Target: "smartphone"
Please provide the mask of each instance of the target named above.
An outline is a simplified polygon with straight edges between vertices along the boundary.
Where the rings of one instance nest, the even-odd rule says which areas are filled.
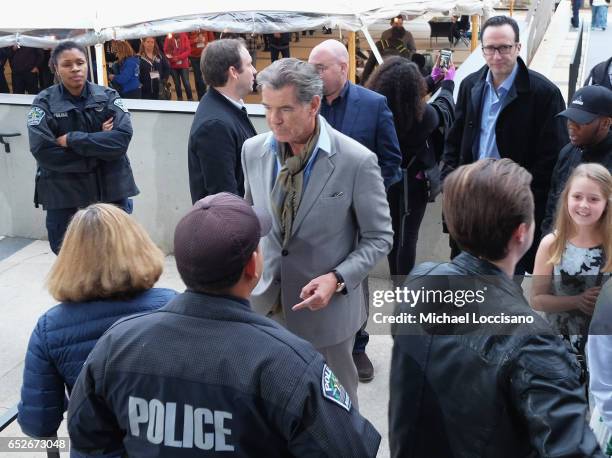
[[[448,49],[442,49],[440,52],[440,67],[443,68],[447,68],[447,70],[450,66],[452,55],[453,54],[452,50]]]

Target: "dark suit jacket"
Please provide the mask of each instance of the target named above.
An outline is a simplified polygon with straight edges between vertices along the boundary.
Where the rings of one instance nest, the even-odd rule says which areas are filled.
[[[244,179],[241,163],[241,152],[244,141],[255,135],[256,131],[249,119],[247,114],[234,105],[215,89],[211,87],[199,103],[191,129],[188,147],[188,161],[190,189],[193,204],[205,196],[221,192],[230,192],[240,196],[244,196]]]
[[[386,97],[363,87],[349,82],[346,104],[346,108],[341,126],[334,126],[337,130],[360,143],[376,154],[386,189],[392,184],[398,182],[401,178],[400,166],[402,159],[399,143],[395,129],[393,116],[387,104]]]
[[[600,85],[612,90],[612,83],[611,83],[608,71],[609,68],[612,63],[612,56],[609,59],[594,66],[591,70],[588,76],[585,81],[584,86],[591,85]]]
[[[542,75],[527,68],[519,57],[518,62],[519,67],[514,84],[504,100],[495,129],[497,146],[501,157],[511,159],[528,170],[533,175],[532,188],[535,199],[536,227],[539,227],[544,215],[547,196],[550,188],[551,175],[560,150],[569,141],[564,119],[555,116],[565,109],[565,103],[558,88]],[[473,162],[477,159],[473,152],[473,146],[478,146],[483,98],[488,67],[484,66],[481,70],[470,75],[462,81],[456,106],[456,118],[447,138],[443,161],[442,178],[458,167]]]

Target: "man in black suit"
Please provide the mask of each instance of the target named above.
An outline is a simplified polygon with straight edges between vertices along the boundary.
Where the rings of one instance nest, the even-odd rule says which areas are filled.
[[[244,178],[241,165],[241,153],[243,142],[257,133],[249,120],[243,99],[252,89],[256,72],[250,55],[242,41],[234,39],[224,39],[211,42],[201,56],[201,67],[204,79],[209,86],[208,91],[199,103],[191,129],[188,147],[188,159],[190,190],[193,203],[209,195],[221,192],[229,192],[240,196],[244,196]]]

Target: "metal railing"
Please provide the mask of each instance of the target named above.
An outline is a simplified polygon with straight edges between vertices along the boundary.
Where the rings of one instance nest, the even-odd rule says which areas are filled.
[[[5,145],[5,153],[9,153],[11,152],[10,148],[10,144],[3,138],[6,137],[14,137],[19,136],[22,134],[18,132],[14,133],[0,133],[0,143]]]
[[[583,32],[584,24],[585,23],[581,22],[578,32],[578,37],[571,61],[569,67],[568,90],[568,104],[572,99],[577,87],[578,83],[578,78],[580,71],[580,67],[582,58],[582,54]]]
[[[8,409],[7,412],[0,416],[0,432],[7,428],[10,424],[14,422],[17,417],[18,413],[18,409],[17,405],[15,405]],[[57,448],[47,448],[46,452],[48,458],[60,458],[60,454]],[[52,440],[57,438],[48,438]]]
[[[15,405],[7,410],[7,412],[0,416],[0,432],[7,428],[17,417],[18,413],[17,405]]]
[[[555,11],[555,0],[532,0],[530,3],[530,8],[525,19],[527,38],[523,38],[526,49],[526,62],[529,64],[533,58],[545,35]]]

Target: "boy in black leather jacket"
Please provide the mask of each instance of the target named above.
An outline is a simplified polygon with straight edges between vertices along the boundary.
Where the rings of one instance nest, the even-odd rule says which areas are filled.
[[[413,316],[416,324],[395,326],[390,383],[389,422],[391,457],[492,457],[496,458],[541,457],[603,457],[594,437],[586,422],[587,404],[578,361],[544,320],[529,307],[519,286],[512,279],[516,264],[531,245],[534,233],[533,196],[530,190],[531,174],[509,159],[484,159],[459,168],[447,177],[444,186],[444,212],[450,233],[463,251],[449,263],[426,263],[415,268],[405,286],[415,293],[422,292],[421,301],[399,303],[397,312]],[[428,301],[422,299],[437,290],[444,296]]]

